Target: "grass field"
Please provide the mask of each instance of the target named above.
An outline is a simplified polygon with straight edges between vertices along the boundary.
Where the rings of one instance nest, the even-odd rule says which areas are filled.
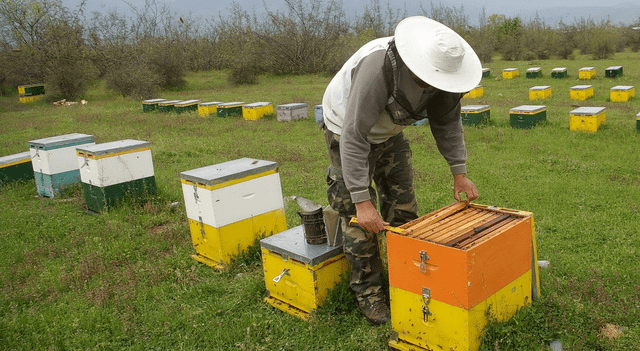
[[[97,143],[126,139],[151,141],[158,194],[144,202],[127,202],[101,215],[88,215],[79,185],[52,199],[37,197],[33,182],[4,185],[0,189],[0,347],[7,350],[73,350],[77,349],[192,350],[384,350],[392,335],[391,326],[372,327],[361,317],[345,283],[335,289],[326,304],[306,323],[264,304],[265,286],[256,246],[236,261],[228,271],[218,272],[189,258],[193,251],[183,203],[179,172],[244,157],[249,157],[279,162],[284,196],[297,195],[326,204],[324,171],[328,163],[322,134],[313,120],[313,106],[319,103],[330,77],[315,75],[288,77],[260,77],[258,86],[228,86],[225,72],[190,73],[186,89],[161,93],[161,98],[212,101],[270,101],[276,104],[307,102],[310,119],[288,123],[277,122],[273,116],[255,122],[234,118],[201,118],[194,114],[142,113],[141,102],[113,95],[97,82],[85,97],[89,104],[60,107],[41,101],[20,105],[16,97],[0,98],[0,156],[26,151],[30,140],[75,132],[95,135]],[[640,133],[636,131],[636,115],[640,110],[640,94],[628,102],[609,102],[608,90],[615,85],[640,86],[640,53],[618,53],[613,60],[591,61],[584,57],[569,61],[508,62],[496,61],[488,65],[492,76],[482,80],[486,95],[462,103],[491,105],[491,123],[465,129],[470,177],[480,190],[479,203],[534,212],[540,260],[550,260],[550,267],[541,271],[542,297],[506,323],[490,323],[482,350],[546,350],[552,340],[559,340],[566,350],[640,350],[640,154]],[[406,129],[413,148],[416,185],[421,215],[453,202],[447,164],[440,158],[427,125]],[[597,133],[569,132],[569,112],[578,106],[606,106],[607,120]],[[547,105],[547,121],[529,131],[509,127],[509,108],[526,104]],[[580,84],[594,84],[595,96],[587,101],[569,100],[569,87]],[[547,100],[528,101],[528,88],[537,85],[551,85],[554,95]],[[590,81],[578,81],[578,68],[596,66],[598,76]],[[604,78],[605,67],[622,64],[625,75],[615,79]],[[295,204],[285,206],[289,228],[300,224]],[[521,76],[508,81],[499,77],[502,68],[519,67]],[[550,72],[553,67],[568,67],[569,78],[552,80]],[[534,66],[542,68],[543,78],[526,79],[525,69]]]

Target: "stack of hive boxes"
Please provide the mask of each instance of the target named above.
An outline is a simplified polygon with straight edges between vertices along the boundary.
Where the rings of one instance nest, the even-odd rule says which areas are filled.
[[[25,103],[34,101],[44,96],[45,92],[45,88],[44,84],[33,84],[31,85],[24,85],[18,86],[19,100],[20,102]]]
[[[390,342],[391,347],[400,350],[446,350],[469,351],[478,349],[482,331],[491,317],[501,321],[510,318],[521,307],[529,304],[539,291],[534,224],[532,213],[461,203],[457,203],[436,211],[403,225],[399,229],[387,232],[387,241],[392,329],[397,333],[398,339]]]
[[[79,182],[80,176],[76,153],[76,147],[94,145],[94,136],[78,133],[74,133],[35,140],[29,142],[29,146],[38,195],[50,197],[54,197],[58,193],[65,187]]]
[[[155,177],[150,146],[149,142],[129,139],[117,141],[77,147],[76,154],[85,201],[88,209],[95,212],[100,212],[114,205],[126,196],[142,197],[156,192]]]
[[[227,267],[231,260],[249,247],[258,239],[269,236],[287,229],[278,165],[276,162],[266,161],[248,158],[243,158],[180,173],[187,215],[193,244],[196,254],[191,256],[196,260],[216,268],[223,269]]]

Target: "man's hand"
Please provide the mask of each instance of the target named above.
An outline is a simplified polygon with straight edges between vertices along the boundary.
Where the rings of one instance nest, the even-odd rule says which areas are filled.
[[[462,201],[460,195],[462,193],[466,194],[467,202],[475,200],[478,196],[478,192],[476,187],[472,181],[467,178],[465,174],[454,174],[454,180],[453,193],[455,200],[459,202]]]
[[[383,231],[385,225],[388,225],[388,223],[384,222],[376,209],[369,200],[354,204],[358,215],[356,215],[359,225],[366,230],[373,233],[377,233]]]

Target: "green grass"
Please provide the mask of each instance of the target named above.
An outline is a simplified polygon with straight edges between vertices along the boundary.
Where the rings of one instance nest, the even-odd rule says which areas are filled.
[[[274,116],[254,122],[235,118],[201,118],[194,114],[142,113],[141,103],[109,92],[98,82],[87,95],[88,104],[57,108],[43,101],[20,105],[15,98],[0,99],[0,149],[3,155],[26,151],[28,140],[75,132],[94,134],[98,143],[130,138],[151,141],[158,194],[143,203],[128,202],[100,215],[87,214],[79,185],[52,199],[37,198],[34,184],[27,182],[1,186],[0,193],[0,343],[5,350],[62,349],[309,350],[382,350],[392,336],[391,326],[371,327],[359,313],[344,281],[309,322],[303,322],[261,302],[266,292],[256,246],[236,261],[228,272],[218,272],[189,258],[193,252],[180,186],[180,172],[245,156],[279,162],[283,196],[297,195],[325,204],[324,171],[328,163],[322,134],[313,120],[313,106],[319,104],[329,77],[318,75],[290,77],[260,77],[258,85],[237,87],[226,84],[226,72],[190,73],[186,89],[162,93],[163,98],[285,103],[307,102],[310,119],[288,123],[277,122]],[[637,226],[640,206],[640,134],[635,129],[635,116],[640,110],[640,94],[627,103],[608,102],[608,91],[613,85],[640,85],[640,54],[618,53],[614,60],[592,61],[582,57],[569,61],[510,62],[496,61],[490,64],[492,76],[483,80],[484,97],[463,100],[463,104],[490,104],[492,121],[486,126],[465,128],[470,177],[480,189],[480,203],[534,212],[540,259],[551,261],[551,267],[541,271],[542,297],[506,323],[490,323],[482,350],[544,350],[552,340],[560,340],[566,350],[631,350],[640,346],[640,234]],[[407,129],[412,144],[420,215],[452,203],[451,178],[426,125]],[[607,106],[607,121],[596,134],[568,131],[569,111],[577,106]],[[530,130],[509,128],[509,108],[526,104],[547,105],[547,122]],[[570,86],[593,83],[596,96],[584,102],[569,100]],[[554,95],[548,100],[528,101],[528,88],[537,85],[551,85]],[[585,83],[576,78],[579,67],[596,66],[598,77]],[[610,340],[599,332],[609,323],[625,328],[622,337]],[[604,79],[604,69],[611,65],[624,65],[624,77]],[[512,80],[496,79],[502,68],[519,67],[522,75]],[[288,226],[301,224],[295,203],[286,204]],[[549,77],[553,67],[568,67],[569,78],[560,80]],[[525,70],[533,66],[542,66],[543,78],[526,79]]]

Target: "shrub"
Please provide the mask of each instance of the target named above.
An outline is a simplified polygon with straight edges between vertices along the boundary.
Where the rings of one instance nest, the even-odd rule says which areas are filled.
[[[159,86],[160,78],[145,65],[140,63],[130,63],[114,67],[105,75],[106,84],[108,88],[124,96],[128,96],[137,99],[146,99],[155,97]]]

